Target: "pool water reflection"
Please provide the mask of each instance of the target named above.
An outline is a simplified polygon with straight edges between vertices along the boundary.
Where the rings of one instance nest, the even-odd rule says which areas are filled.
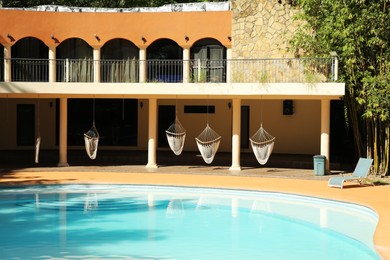
[[[30,259],[34,258],[47,259],[59,258],[94,259],[315,259],[380,259],[373,248],[373,235],[379,217],[371,210],[358,205],[280,193],[216,189],[152,186],[117,185],[53,185],[49,186],[33,186],[1,189],[0,194],[0,255],[2,259]]]

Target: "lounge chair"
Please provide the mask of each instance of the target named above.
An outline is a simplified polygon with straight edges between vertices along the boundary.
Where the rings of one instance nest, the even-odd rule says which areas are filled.
[[[333,177],[329,179],[328,184],[329,187],[334,187],[343,188],[344,182],[349,181],[357,181],[360,185],[365,179],[366,181],[373,159],[364,158],[360,158],[358,162],[352,175],[344,176]]]

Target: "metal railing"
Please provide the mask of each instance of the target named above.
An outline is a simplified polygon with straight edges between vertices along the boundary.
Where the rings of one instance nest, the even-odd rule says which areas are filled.
[[[226,68],[227,60],[203,60],[197,59],[199,60],[190,60],[190,74],[191,82],[206,82],[221,83],[226,82]]]
[[[282,59],[253,59],[231,60],[226,62],[230,63],[231,82],[254,83],[276,83],[299,82],[303,83],[326,82],[334,81],[334,78],[332,68],[332,58],[284,58]]]
[[[176,83],[183,82],[183,60],[147,60],[146,63],[147,78],[147,82],[151,82]]]
[[[176,82],[205,83],[209,82],[216,83],[223,83],[228,81],[232,83],[285,83],[289,82],[296,83],[300,82],[304,83],[331,82],[337,80],[337,63],[336,57],[330,58],[294,58],[272,59],[243,59],[221,60],[148,60],[144,61],[134,60],[105,60],[95,61],[91,59],[59,59],[55,60],[41,59],[5,59],[11,66],[11,81],[47,82],[49,78],[49,66],[50,62],[56,63],[56,82],[94,82],[95,66],[100,66],[100,82],[141,82],[141,75],[146,75],[142,82],[155,82],[159,83],[170,82]],[[0,62],[0,81],[4,81],[5,75],[4,62]],[[184,71],[189,75],[183,75]],[[141,68],[145,72],[141,73]]]
[[[118,83],[131,82],[139,82],[139,60],[101,60],[100,63],[101,82],[114,82]]]
[[[32,59],[16,58],[12,58],[11,61],[11,81],[37,82],[47,82],[49,73],[49,59]]]
[[[94,61],[91,59],[62,59],[60,60],[56,60],[56,69],[57,67],[56,76],[57,82],[94,82]]]

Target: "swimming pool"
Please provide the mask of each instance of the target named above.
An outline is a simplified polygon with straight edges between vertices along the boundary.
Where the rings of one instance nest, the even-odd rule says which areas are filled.
[[[154,186],[120,185],[49,185],[42,186],[7,187],[0,190],[0,258],[5,259],[176,259],[372,259],[380,259],[373,249],[373,235],[379,217],[372,210],[359,205],[281,193],[216,189]]]

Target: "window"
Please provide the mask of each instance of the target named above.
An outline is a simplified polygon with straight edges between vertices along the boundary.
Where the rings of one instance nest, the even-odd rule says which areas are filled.
[[[84,141],[83,134],[91,128],[94,117],[95,119],[95,124],[100,136],[99,145],[106,146],[137,146],[138,112],[138,101],[135,99],[94,99],[69,99],[68,106],[68,145],[84,145]]]
[[[197,105],[186,105],[188,106],[184,106],[184,113],[205,113],[214,114],[215,112],[215,106],[211,106]]]

